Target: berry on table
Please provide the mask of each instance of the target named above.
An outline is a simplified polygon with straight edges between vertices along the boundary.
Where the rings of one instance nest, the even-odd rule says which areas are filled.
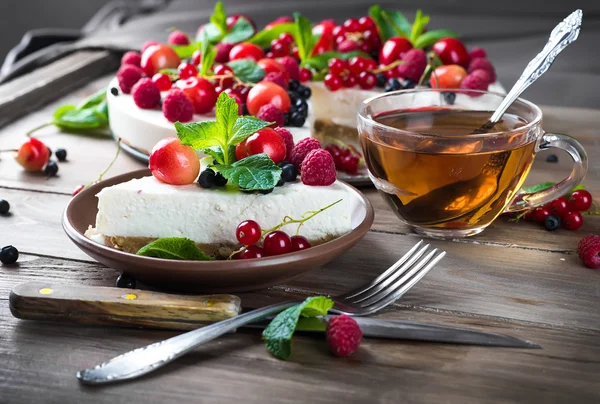
[[[260,240],[262,233],[261,227],[256,221],[252,220],[245,220],[239,224],[236,230],[236,237],[239,242],[243,245],[249,246],[256,244]]]
[[[436,52],[442,62],[446,65],[451,65],[455,64],[466,68],[469,66],[470,58],[468,51],[462,42],[455,38],[444,38],[435,43],[432,47],[433,51]]]
[[[543,207],[539,207],[534,210],[533,211],[533,218],[536,222],[540,223],[544,223],[546,218],[551,214],[549,210],[547,208]]]
[[[199,186],[206,189],[214,187],[221,187],[227,183],[227,179],[220,173],[216,173],[213,169],[208,168],[200,173],[198,180]]]
[[[596,269],[600,269],[600,236],[594,235],[587,235],[579,241],[577,251],[579,256],[583,261],[585,266],[589,268]]]
[[[584,190],[577,190],[571,194],[568,201],[569,203],[569,207],[574,210],[580,212],[585,211],[591,208],[593,202],[592,196],[588,191]]]
[[[167,74],[160,73],[156,73],[152,78],[152,80],[156,85],[161,92],[163,91],[167,91],[172,88],[172,84],[171,80]]]
[[[285,125],[285,120],[284,113],[279,109],[272,104],[266,104],[261,106],[256,115],[256,117],[264,121],[269,122],[274,122],[271,126],[276,127],[281,127]]]
[[[290,131],[282,127],[277,127],[273,129],[280,135],[284,142],[286,147],[286,159],[290,159],[294,148],[294,141],[293,136]]]
[[[577,211],[571,211],[562,215],[561,219],[563,228],[570,230],[576,230],[580,228],[583,224],[583,216]]]
[[[229,53],[229,60],[231,61],[241,59],[252,59],[255,61],[262,59],[265,55],[263,50],[258,46],[254,44],[245,42],[233,46]]]
[[[10,206],[9,202],[3,199],[0,199],[0,213],[1,215],[5,215],[9,212],[10,208]]]
[[[192,147],[183,145],[179,139],[173,136],[160,140],[154,147],[149,158],[149,167],[153,176],[160,181],[173,185],[185,185],[193,183],[198,176],[200,169],[200,164],[198,156]]]
[[[263,80],[252,87],[248,93],[246,103],[249,113],[253,115],[257,114],[261,106],[268,104],[272,104],[283,112],[289,112],[291,107],[291,100],[286,90],[280,86],[272,82],[266,81]]]
[[[292,251],[292,244],[289,236],[284,232],[280,230],[276,230],[267,234],[264,238],[263,245],[264,250],[267,256],[273,256],[280,255],[288,253]]]
[[[13,264],[17,262],[19,256],[19,252],[18,251],[14,246],[11,245],[3,247],[0,251],[0,262],[2,262],[2,264],[9,265]]]
[[[189,38],[186,34],[181,31],[177,30],[175,30],[170,33],[167,40],[169,44],[176,45],[188,45],[190,42]]]
[[[194,112],[198,114],[204,114],[210,112],[216,104],[217,96],[214,86],[208,80],[197,77],[190,77],[184,80],[178,80],[175,85],[182,90],[191,101],[194,107]]]
[[[40,171],[47,164],[49,157],[49,149],[45,144],[36,138],[31,137],[20,146],[14,157],[17,162],[27,171]]]
[[[58,148],[55,152],[56,158],[61,162],[67,161],[66,160],[67,156],[67,152],[66,149],[62,148]]]
[[[362,337],[362,332],[357,322],[349,316],[343,314],[339,316],[331,317],[328,322],[326,332],[326,339],[332,353],[337,356],[342,357],[346,357],[352,355],[359,348]]]
[[[117,78],[121,91],[126,94],[130,93],[132,88],[142,77],[143,73],[141,69],[133,65],[122,65],[117,72]]]
[[[301,169],[302,163],[304,159],[310,151],[314,150],[321,149],[321,144],[317,139],[313,138],[306,138],[301,140],[295,145],[291,155],[288,159],[296,168]]]
[[[121,61],[121,65],[130,64],[135,66],[140,67],[141,59],[141,54],[137,52],[133,51],[128,51],[122,56]]]
[[[301,177],[302,181],[305,185],[318,186],[327,186],[333,184],[336,179],[336,175],[335,164],[332,156],[328,151],[321,149],[317,149],[309,152],[303,160],[301,168]]]
[[[153,45],[144,50],[141,56],[141,68],[147,77],[151,77],[162,69],[174,69],[178,67],[181,61],[179,57],[172,48],[166,45],[159,44],[157,45]]]
[[[543,223],[546,230],[551,231],[555,230],[561,226],[561,219],[557,216],[551,215],[547,217],[546,217]]]
[[[75,188],[72,192],[72,196],[75,196],[81,192],[86,186],[83,184],[81,184],[76,187]]]
[[[57,175],[59,169],[58,164],[54,161],[49,161],[44,169],[44,173],[47,175],[45,176],[52,177]]]
[[[165,118],[171,122],[188,122],[192,120],[194,111],[194,106],[190,100],[180,88],[174,88],[169,90],[162,103],[162,111]]]
[[[116,282],[116,287],[121,288],[134,289],[136,286],[136,280],[133,276],[126,274],[120,274],[117,278],[115,284]]]
[[[248,259],[261,258],[266,256],[265,250],[262,248],[258,246],[254,245],[249,245],[241,252],[235,255],[236,260],[237,259]]]
[[[160,95],[160,91],[155,83],[149,78],[143,78],[138,81],[133,87],[131,91],[132,97],[135,103],[139,108],[144,109],[151,109],[156,108],[159,104],[161,96]]]
[[[546,206],[549,210],[552,215],[560,216],[567,212],[569,208],[567,199],[564,197],[560,197],[547,204]]]
[[[292,250],[293,252],[302,250],[307,249],[311,247],[309,240],[302,236],[297,235],[291,237]]]

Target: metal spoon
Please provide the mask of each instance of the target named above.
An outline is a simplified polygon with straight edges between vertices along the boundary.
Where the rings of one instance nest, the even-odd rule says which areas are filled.
[[[540,53],[532,60],[529,63],[520,77],[489,120],[479,128],[472,132],[474,134],[481,134],[489,132],[500,119],[514,101],[533,83],[549,69],[558,54],[578,38],[579,33],[582,20],[582,10],[578,9],[572,13],[554,28],[551,33],[548,42]]]

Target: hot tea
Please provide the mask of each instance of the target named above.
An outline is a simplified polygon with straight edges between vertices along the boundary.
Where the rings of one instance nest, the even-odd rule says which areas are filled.
[[[377,126],[369,133],[362,133],[360,139],[370,174],[377,188],[395,212],[408,223],[419,228],[438,229],[465,229],[485,226],[497,217],[519,189],[527,176],[534,158],[536,139],[519,129],[528,123],[517,115],[505,114],[502,120],[494,128],[494,132],[506,132],[500,136],[468,135],[488,120],[492,112],[453,109],[423,108],[415,111],[390,112],[377,115],[373,119],[381,124],[408,132],[410,136],[399,136],[397,132]]]

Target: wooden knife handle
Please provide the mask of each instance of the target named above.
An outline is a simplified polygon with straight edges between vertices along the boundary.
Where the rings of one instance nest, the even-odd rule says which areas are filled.
[[[17,285],[10,293],[10,310],[14,316],[21,319],[59,321],[90,325],[112,325],[183,330],[195,329],[207,324],[235,316],[240,312],[241,302],[239,297],[225,294],[211,295],[178,295],[133,289],[90,286],[55,284],[35,281]]]

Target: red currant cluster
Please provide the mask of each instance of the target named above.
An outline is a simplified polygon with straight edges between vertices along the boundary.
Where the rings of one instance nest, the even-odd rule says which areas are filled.
[[[360,152],[352,145],[342,146],[332,143],[327,145],[325,149],[331,153],[337,170],[345,172],[351,175],[356,175],[361,162],[362,156]]]
[[[376,53],[381,47],[381,40],[376,26],[373,20],[368,16],[363,16],[358,19],[354,18],[347,19],[341,26],[336,26],[332,32],[335,43],[336,49],[341,52],[360,51],[370,54],[375,51]]]
[[[324,79],[324,83],[330,91],[335,91],[343,87],[350,88],[358,84],[362,89],[371,89],[375,87],[377,83],[377,76],[372,72],[377,66],[376,62],[372,59],[356,56],[347,61],[337,58],[330,59],[328,63],[329,72]]]
[[[567,197],[561,197],[548,203],[542,207],[536,208],[527,212],[522,216],[525,220],[537,222],[543,224],[547,230],[554,230],[561,226],[568,230],[578,230],[583,224],[583,216],[581,212],[586,212],[593,206],[593,200],[591,194],[585,190],[576,190]]]
[[[271,58],[288,56],[292,55],[298,58],[298,49],[294,45],[294,40],[293,36],[289,33],[284,32],[277,38],[271,41],[270,50],[266,55],[267,58]]]
[[[263,238],[263,232],[259,224],[253,220],[247,220],[240,223],[236,230],[236,238],[241,244],[245,246],[241,251],[234,254],[233,259],[246,259],[257,258],[280,255],[292,252],[306,249],[311,247],[310,243],[305,237],[297,235],[291,237],[286,233],[280,230],[267,231]],[[262,247],[257,244],[263,239]]]

